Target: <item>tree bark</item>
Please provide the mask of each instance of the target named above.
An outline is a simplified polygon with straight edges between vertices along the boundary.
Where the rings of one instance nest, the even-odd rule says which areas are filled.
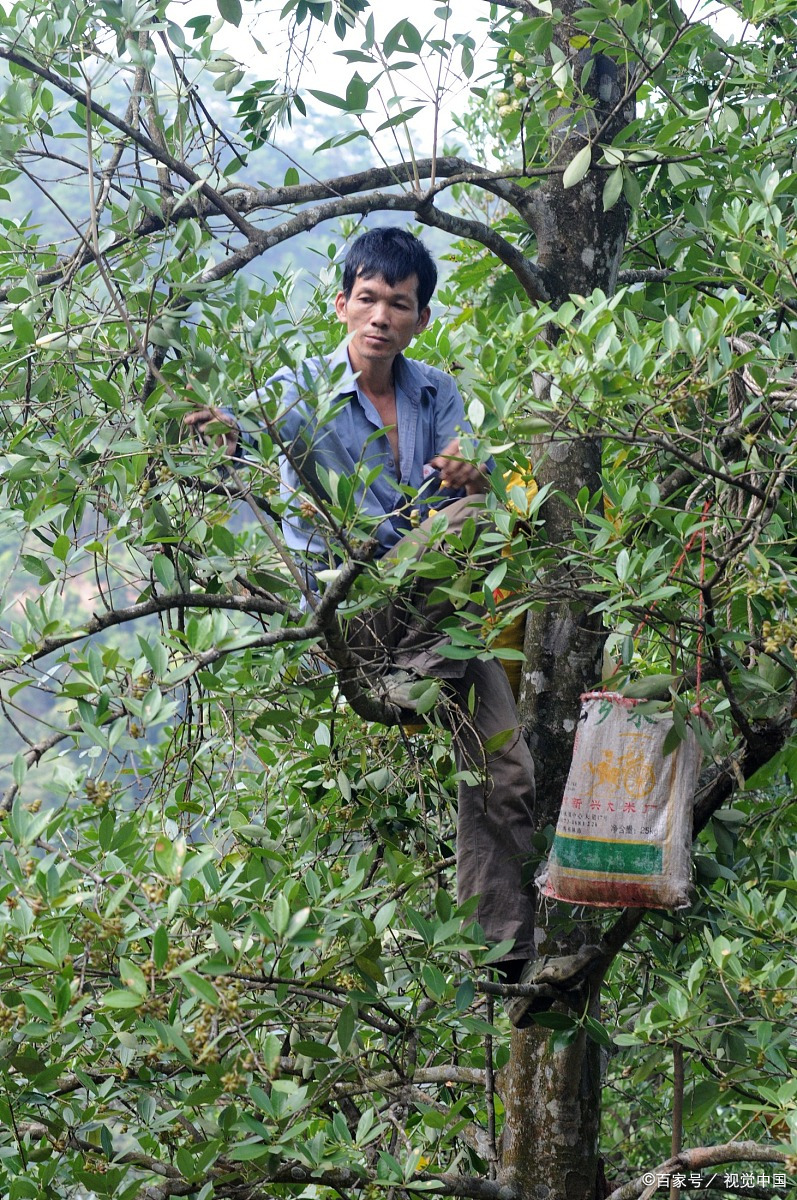
[[[519,1200],[580,1200],[594,1196],[598,1162],[601,1074],[600,1049],[582,1030],[572,1044],[559,1051],[552,1050],[550,1030],[534,1029],[513,1032],[510,1060],[502,1086],[506,1117],[501,1147],[503,1179],[512,1186]]]
[[[598,1190],[601,1099],[601,1050],[582,1030],[570,1045],[555,1051],[549,1029],[534,1027],[513,1033],[511,1056],[499,1084],[506,1111],[501,1150],[502,1178],[525,1200],[594,1200]],[[608,294],[615,290],[628,226],[629,208],[623,196],[605,213],[602,194],[607,172],[595,170],[599,142],[610,142],[618,130],[634,117],[635,107],[628,76],[603,55],[597,55],[584,90],[586,103],[553,113],[550,141],[551,159],[564,166],[589,142],[593,143],[593,167],[577,185],[564,189],[561,176],[552,177],[539,189],[528,213],[537,239],[537,263],[553,304],[562,305],[572,294],[588,295],[598,287]],[[562,600],[528,616],[519,709],[528,730],[538,778],[535,825],[537,832],[556,824],[571,757],[581,694],[599,681],[603,639],[600,621],[578,597],[578,574],[571,566],[556,568],[552,582],[560,587]],[[600,445],[596,440],[555,437],[535,443],[535,475],[539,484],[553,483],[553,493],[545,508],[545,531],[548,542],[565,550],[573,546],[574,509],[563,497],[573,500],[584,487],[591,498],[600,492]],[[538,913],[535,940],[539,955],[572,955],[585,942],[584,934],[568,906],[546,903]],[[591,51],[573,51],[571,40],[578,31],[571,21],[579,0],[564,0],[553,37],[571,64],[577,85]],[[580,1013],[600,1017],[600,985],[585,997]],[[538,381],[543,394],[551,381]]]

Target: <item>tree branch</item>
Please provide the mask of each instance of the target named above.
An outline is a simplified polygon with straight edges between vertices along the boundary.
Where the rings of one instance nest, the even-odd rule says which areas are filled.
[[[465,237],[483,244],[513,270],[527,295],[538,303],[550,298],[542,272],[512,244],[481,222],[455,216],[433,207],[433,194],[372,192],[367,195],[330,201],[302,211],[281,224],[262,232],[257,242],[250,242],[204,272],[198,282],[203,285],[217,281],[237,271],[273,247],[313,228],[322,222],[353,214],[364,215],[376,210],[415,212],[423,223],[443,229],[455,236]]]
[[[529,0],[493,0],[491,1],[501,7],[520,12],[530,16],[541,10]]]
[[[436,1175],[423,1171],[417,1173],[411,1180],[403,1184],[404,1189],[411,1192],[414,1183],[424,1183],[423,1194],[442,1195],[471,1198],[471,1200],[513,1200],[514,1194],[512,1189],[496,1182],[469,1176],[450,1174]],[[360,1174],[346,1169],[334,1170],[316,1173],[299,1164],[285,1163],[271,1174],[261,1178],[262,1182],[316,1184],[347,1187],[359,1186],[371,1177],[369,1173]],[[258,1197],[249,1200],[266,1200],[262,1192]]]
[[[364,1168],[358,1171],[347,1168],[333,1168],[325,1170],[314,1170],[296,1162],[286,1162],[273,1171],[258,1169],[258,1184],[311,1185],[341,1189],[361,1189],[368,1184],[389,1189],[395,1188],[396,1182],[392,1180],[378,1179],[376,1174]],[[415,1185],[421,1185],[423,1194],[466,1198],[470,1200],[516,1200],[513,1188],[485,1179],[452,1173],[436,1175],[422,1170],[401,1185],[402,1192],[412,1194]],[[162,1183],[143,1189],[140,1194],[140,1200],[165,1200],[168,1196],[186,1195],[196,1191],[196,1183],[170,1178]],[[227,1171],[224,1181],[216,1181],[215,1194],[221,1198],[237,1195],[244,1181],[240,1176],[231,1179]],[[246,1183],[246,1200],[273,1200],[273,1194]]]
[[[618,275],[618,285],[620,286],[644,283],[665,282],[675,273],[674,269],[664,268],[666,269],[648,268],[650,269],[629,270],[621,271]]]
[[[231,610],[251,614],[272,615],[284,612],[281,605],[254,595],[242,596],[202,593],[177,594],[152,597],[142,603],[93,616],[79,629],[66,634],[44,637],[35,650],[19,658],[0,659],[0,673],[32,663],[67,645],[125,623],[172,609],[183,609],[199,607]],[[300,640],[314,635],[301,626],[288,626],[269,635],[269,644],[290,640]]]
[[[649,1175],[669,1174],[676,1169],[695,1170],[730,1162],[786,1162],[788,1151],[772,1146],[763,1146],[757,1143],[749,1142],[731,1142],[712,1147],[699,1147],[681,1151],[678,1155],[667,1160],[652,1171],[640,1176],[616,1189],[608,1196],[607,1200],[634,1200],[638,1197],[650,1196],[658,1185],[658,1179],[651,1185]]]
[[[27,767],[36,766],[44,754],[71,735],[82,732],[82,725],[75,723],[62,730],[57,731],[29,747],[22,755]],[[5,813],[10,809],[21,786],[14,782],[7,788],[0,801],[0,813]],[[98,723],[104,725],[117,718],[125,715],[121,710],[112,710],[105,714]]]
[[[218,192],[183,162],[132,125],[92,99],[90,110],[146,151],[157,162],[161,163],[192,185],[198,185],[198,189],[214,207],[221,213],[250,241],[258,242],[262,236],[262,231],[248,221]],[[0,46],[0,57],[47,81],[59,90],[85,106],[86,97],[83,91],[73,83],[15,50]]]
[[[550,293],[545,283],[542,271],[515,246],[486,225],[471,219],[456,216],[435,208],[430,204],[420,204],[417,210],[419,219],[422,223],[442,229],[455,236],[477,241],[484,245],[513,271],[528,297],[533,301],[542,303],[550,300]]]
[[[486,1082],[486,1072],[484,1068],[464,1067],[453,1063],[435,1066],[421,1067],[412,1072],[410,1078],[405,1078],[396,1072],[379,1072],[363,1079],[361,1083],[341,1084],[335,1087],[335,1097],[352,1096],[383,1090],[394,1090],[411,1083],[417,1086],[431,1084],[447,1085],[452,1084],[484,1087]]]
[[[240,191],[241,198],[237,199],[232,191],[226,194],[239,212],[248,213],[265,208],[282,208],[320,200],[340,198],[358,193],[414,182],[414,169],[411,163],[403,162],[383,167],[375,167],[322,181],[264,189],[246,188]],[[510,168],[505,171],[493,172],[479,165],[455,156],[417,160],[415,165],[420,178],[430,179],[434,177],[448,181],[443,186],[449,186],[454,183],[469,183],[495,192],[512,204],[529,198],[529,191],[510,182],[511,178],[521,177],[524,173],[518,168]],[[547,176],[551,171],[544,168],[537,173]]]

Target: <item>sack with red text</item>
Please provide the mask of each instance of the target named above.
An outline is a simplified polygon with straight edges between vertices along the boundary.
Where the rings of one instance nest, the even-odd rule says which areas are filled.
[[[689,903],[693,806],[701,753],[694,731],[688,727],[673,751],[664,755],[664,743],[673,725],[672,713],[639,713],[639,702],[616,693],[585,693],[570,769],[546,875],[538,881],[543,895],[575,903],[612,907],[683,907]]]

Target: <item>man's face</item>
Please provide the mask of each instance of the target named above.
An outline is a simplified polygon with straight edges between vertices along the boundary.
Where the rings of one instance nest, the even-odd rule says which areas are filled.
[[[418,277],[414,274],[392,286],[380,276],[365,278],[358,275],[349,298],[339,291],[335,303],[337,315],[353,336],[349,346],[350,358],[355,369],[361,369],[368,363],[391,361],[409,345],[413,337],[425,329],[431,316],[429,306],[419,311],[417,293]]]

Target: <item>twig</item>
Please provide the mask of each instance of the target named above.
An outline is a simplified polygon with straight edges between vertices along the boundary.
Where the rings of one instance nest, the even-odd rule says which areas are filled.
[[[33,744],[23,754],[23,759],[28,767],[37,764],[46,752],[71,735],[82,732],[82,724],[74,723],[65,729],[57,731],[37,743]],[[0,812],[8,812],[20,789],[19,785],[15,781],[7,789],[0,800]],[[105,714],[98,723],[102,725],[124,715],[121,711],[115,710]]]

